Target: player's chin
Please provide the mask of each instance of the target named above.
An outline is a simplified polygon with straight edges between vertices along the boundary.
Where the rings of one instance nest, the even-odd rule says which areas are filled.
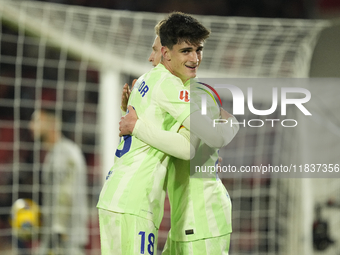
[[[192,78],[196,77],[197,69],[188,69],[186,73],[187,76],[191,78]]]
[[[188,75],[189,80],[191,78],[195,78],[196,76],[196,71],[194,72],[190,72]]]

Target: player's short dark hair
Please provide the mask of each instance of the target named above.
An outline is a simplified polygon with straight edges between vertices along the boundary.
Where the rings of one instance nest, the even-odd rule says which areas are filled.
[[[210,31],[194,18],[190,15],[179,12],[172,12],[169,16],[165,21],[160,24],[159,29],[159,34],[162,46],[167,46],[170,50],[176,44],[184,42],[194,45],[198,45],[209,37]]]

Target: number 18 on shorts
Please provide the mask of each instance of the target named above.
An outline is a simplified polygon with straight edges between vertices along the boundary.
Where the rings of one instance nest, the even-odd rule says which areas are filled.
[[[154,233],[149,233],[146,241],[146,235],[145,231],[140,231],[139,234],[141,236],[140,239],[140,254],[148,254],[153,255],[154,253],[157,254],[157,251],[155,251],[155,237]]]
[[[134,215],[118,213],[105,210],[99,208],[100,237],[101,241],[101,255],[108,255],[114,254],[121,255],[133,255],[138,254],[157,255],[157,235],[158,231],[152,221]]]

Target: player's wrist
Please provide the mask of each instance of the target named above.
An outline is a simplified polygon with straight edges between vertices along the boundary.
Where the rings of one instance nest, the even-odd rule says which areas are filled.
[[[132,125],[130,126],[131,130],[131,134],[134,136],[138,137],[138,130],[140,130],[140,129],[143,124],[143,122],[139,119],[137,119],[134,124],[135,125]]]
[[[125,116],[126,114],[126,109],[125,112],[122,106],[121,107],[121,116]]]

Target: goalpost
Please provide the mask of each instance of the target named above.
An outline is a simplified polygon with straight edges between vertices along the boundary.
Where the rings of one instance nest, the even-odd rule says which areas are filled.
[[[12,112],[1,115],[0,127],[2,132],[13,132],[12,138],[7,141],[0,140],[0,149],[12,156],[0,166],[0,170],[9,181],[0,188],[0,193],[11,197],[12,203],[23,193],[31,193],[34,200],[39,198],[39,172],[43,157],[40,147],[30,140],[27,127],[31,111],[40,107],[41,100],[58,108],[65,122],[63,129],[82,149],[88,162],[89,198],[92,211],[90,244],[88,248],[89,254],[99,254],[97,217],[95,207],[102,183],[113,162],[114,154],[118,141],[118,124],[120,117],[120,97],[123,84],[132,78],[137,78],[151,68],[148,58],[154,37],[154,25],[167,14],[107,10],[29,1],[0,1],[1,34],[0,79],[4,98],[0,103],[1,109]],[[196,16],[212,33],[204,48],[204,59],[200,67],[199,77],[260,78],[308,78],[314,47],[322,30],[332,25],[330,21],[249,18],[206,16]],[[311,195],[318,184],[317,180],[295,179],[233,179],[222,176],[233,201],[233,229],[231,250],[233,254],[313,254],[310,237],[313,212],[314,203],[317,195]],[[228,148],[228,154],[223,154],[224,161],[242,164],[248,159],[264,160],[270,148],[288,161],[302,151],[308,152],[308,144],[297,131],[294,137],[286,137],[281,133],[266,129],[257,131],[244,129]],[[294,152],[281,149],[289,143],[296,143],[296,139],[303,139]],[[160,248],[164,243],[167,232],[167,228],[160,233]],[[0,234],[2,238],[9,237],[11,232],[8,228]],[[2,206],[0,214],[4,216],[8,213],[8,206]],[[334,183],[331,191],[324,192],[324,196],[339,190]],[[32,176],[30,182],[21,180],[21,176]],[[324,187],[330,182],[325,181]]]

